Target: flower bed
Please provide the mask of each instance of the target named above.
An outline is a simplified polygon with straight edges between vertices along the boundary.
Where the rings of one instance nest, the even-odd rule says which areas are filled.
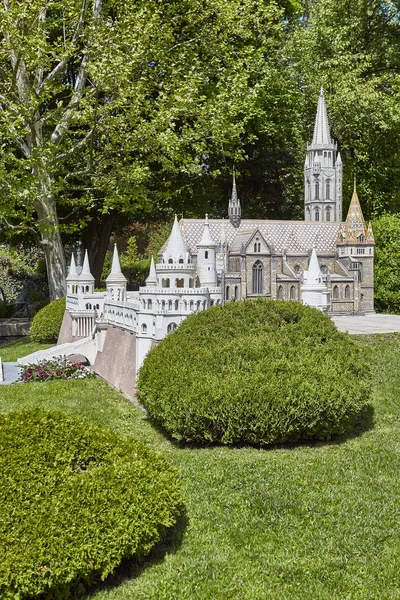
[[[70,361],[64,356],[60,356],[50,360],[43,360],[36,364],[31,364],[24,367],[20,377],[21,381],[25,382],[40,381],[46,381],[54,379],[84,379],[90,377],[95,377],[95,373],[86,367],[81,363],[77,361]]]

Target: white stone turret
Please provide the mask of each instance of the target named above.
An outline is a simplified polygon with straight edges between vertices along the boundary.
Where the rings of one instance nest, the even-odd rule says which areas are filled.
[[[151,263],[150,268],[149,275],[146,280],[146,287],[156,287],[158,282],[157,277],[154,260],[153,255],[151,258]]]
[[[201,286],[206,286],[215,287],[217,283],[216,258],[216,249],[218,245],[213,239],[211,235],[208,219],[208,215],[206,215],[205,220],[202,238],[197,245],[198,250],[197,259],[197,270]]]
[[[301,287],[301,295],[302,303],[325,311],[330,307],[330,295],[327,286],[323,280],[323,275],[320,269],[319,263],[316,251],[314,246],[311,255],[308,270],[304,272],[304,281]]]
[[[173,227],[168,242],[167,247],[164,253],[163,258],[165,263],[170,264],[187,264],[187,252],[185,243],[182,234],[181,230],[178,223],[177,216],[175,216]]]
[[[109,300],[116,300],[114,301],[124,302],[126,299],[127,279],[123,274],[121,270],[118,252],[116,243],[114,245],[113,258],[111,271],[106,280],[107,296]]]
[[[305,197],[305,221],[342,221],[342,166],[340,155],[336,158],[337,145],[331,137],[323,88],[321,88],[318,103],[312,143],[307,148],[307,154],[304,167]]]
[[[66,278],[67,290],[67,295],[77,293],[78,289],[79,280],[79,276],[76,267],[74,253],[72,253],[70,266],[68,274]]]
[[[95,279],[91,273],[90,268],[87,250],[86,249],[82,270],[79,276],[79,293],[84,294],[94,294],[94,287]]]
[[[232,225],[236,228],[240,227],[241,217],[241,207],[237,192],[235,176],[235,172],[233,172],[233,177],[232,194],[229,202],[228,213],[229,218]]]

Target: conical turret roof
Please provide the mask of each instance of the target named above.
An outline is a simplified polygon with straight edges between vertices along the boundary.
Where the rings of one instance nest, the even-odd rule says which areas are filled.
[[[315,247],[314,247],[311,254],[310,261],[308,269],[306,284],[307,286],[314,285],[321,285],[322,280],[322,276],[318,259]]]
[[[217,246],[217,244],[213,239],[210,230],[210,228],[208,220],[208,216],[206,213],[204,227],[202,237],[200,241],[197,245],[199,246],[197,247],[213,247]]]
[[[86,249],[82,270],[79,276],[79,281],[92,282],[96,281],[95,280],[95,279],[91,273],[90,268],[87,249]]]
[[[127,281],[126,277],[122,274],[119,258],[118,250],[116,244],[114,244],[113,256],[112,265],[110,273],[106,279],[106,283],[126,283]]]
[[[79,276],[76,267],[74,253],[72,253],[70,266],[68,274],[65,280],[69,282],[73,281],[77,281],[79,280]]]
[[[146,286],[149,287],[155,287],[157,284],[157,278],[154,260],[153,255],[151,258],[151,263],[150,268],[149,275],[146,280]]]
[[[164,253],[164,256],[166,260],[172,259],[174,263],[178,263],[180,259],[186,260],[186,247],[181,230],[178,223],[177,215],[175,215],[174,223],[172,229],[170,237],[169,237],[166,249]]]
[[[330,145],[334,142],[331,139],[328,119],[323,87],[321,87],[318,101],[317,112],[315,121],[313,138],[312,143],[313,146],[317,145],[319,146]]]

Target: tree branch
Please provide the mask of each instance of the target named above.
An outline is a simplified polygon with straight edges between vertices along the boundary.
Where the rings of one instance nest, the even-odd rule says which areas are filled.
[[[64,114],[60,119],[59,123],[55,127],[51,136],[51,141],[57,146],[61,143],[69,127],[72,120],[74,111],[79,105],[84,94],[87,77],[87,65],[89,61],[89,56],[86,52],[82,58],[81,64],[79,68],[78,74],[71,99]],[[98,22],[102,7],[102,0],[93,0],[93,10],[94,26],[98,25]]]

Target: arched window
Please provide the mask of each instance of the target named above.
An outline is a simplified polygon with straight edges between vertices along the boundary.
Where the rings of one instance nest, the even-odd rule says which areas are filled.
[[[141,329],[142,333],[147,333],[147,326],[146,324],[142,324]]]
[[[178,311],[179,307],[179,300],[175,300],[175,311]]]
[[[169,300],[168,303],[168,310],[172,310],[173,306],[173,304],[172,300]]]
[[[162,310],[165,310],[166,304],[165,300],[162,300],[161,305]]]
[[[361,233],[358,237],[358,242],[360,243],[364,243],[365,241],[365,236],[362,234]]]
[[[148,309],[151,310],[152,308],[152,301],[150,298],[148,301]]]
[[[315,210],[315,221],[319,221],[320,219],[320,211],[318,207],[316,207]]]
[[[280,286],[279,285],[277,293],[277,297],[279,300],[283,300],[284,299],[283,288],[284,287]]]
[[[328,207],[326,209],[326,221],[329,222],[331,221],[331,209],[332,208]]]
[[[335,285],[333,289],[333,299],[335,300],[339,299],[339,290],[338,286]]]
[[[253,265],[252,274],[252,294],[262,294],[263,288],[263,269],[262,264],[259,260]]]
[[[292,285],[290,289],[290,300],[296,300],[296,289],[294,285]]]
[[[170,286],[170,279],[168,278],[164,279],[162,279],[162,287],[165,288],[169,288]]]
[[[210,307],[214,305],[214,301],[212,298],[210,301]]]
[[[207,250],[205,252],[205,259],[208,259],[208,254],[209,254]]]
[[[183,288],[184,286],[184,278],[179,278],[181,279],[176,279],[175,283],[177,288]]]
[[[236,301],[238,298],[238,286],[235,286],[234,289],[234,297]]]
[[[254,252],[257,252],[257,243],[254,243]]]
[[[326,199],[330,200],[330,180],[327,180],[326,183]]]
[[[350,299],[350,286],[348,285],[346,285],[345,290],[345,297],[346,299]]]
[[[192,299],[190,302],[190,311],[193,311],[193,308],[194,304]]]
[[[86,304],[86,309],[89,310],[92,308],[91,304],[89,303]]]
[[[261,250],[261,245],[262,244],[258,243],[258,249],[257,247],[259,253]]]
[[[173,322],[169,324],[167,328],[167,332],[169,333],[175,331],[177,327],[177,324]]]
[[[171,257],[168,261],[168,264],[173,264],[173,260]]]
[[[226,290],[225,297],[226,300],[229,300],[230,293],[230,289],[229,286],[226,286]]]
[[[183,264],[184,262],[183,258],[180,258],[178,262],[180,263],[178,264]]]
[[[317,180],[315,183],[315,199],[318,200],[319,200],[319,183]]]

